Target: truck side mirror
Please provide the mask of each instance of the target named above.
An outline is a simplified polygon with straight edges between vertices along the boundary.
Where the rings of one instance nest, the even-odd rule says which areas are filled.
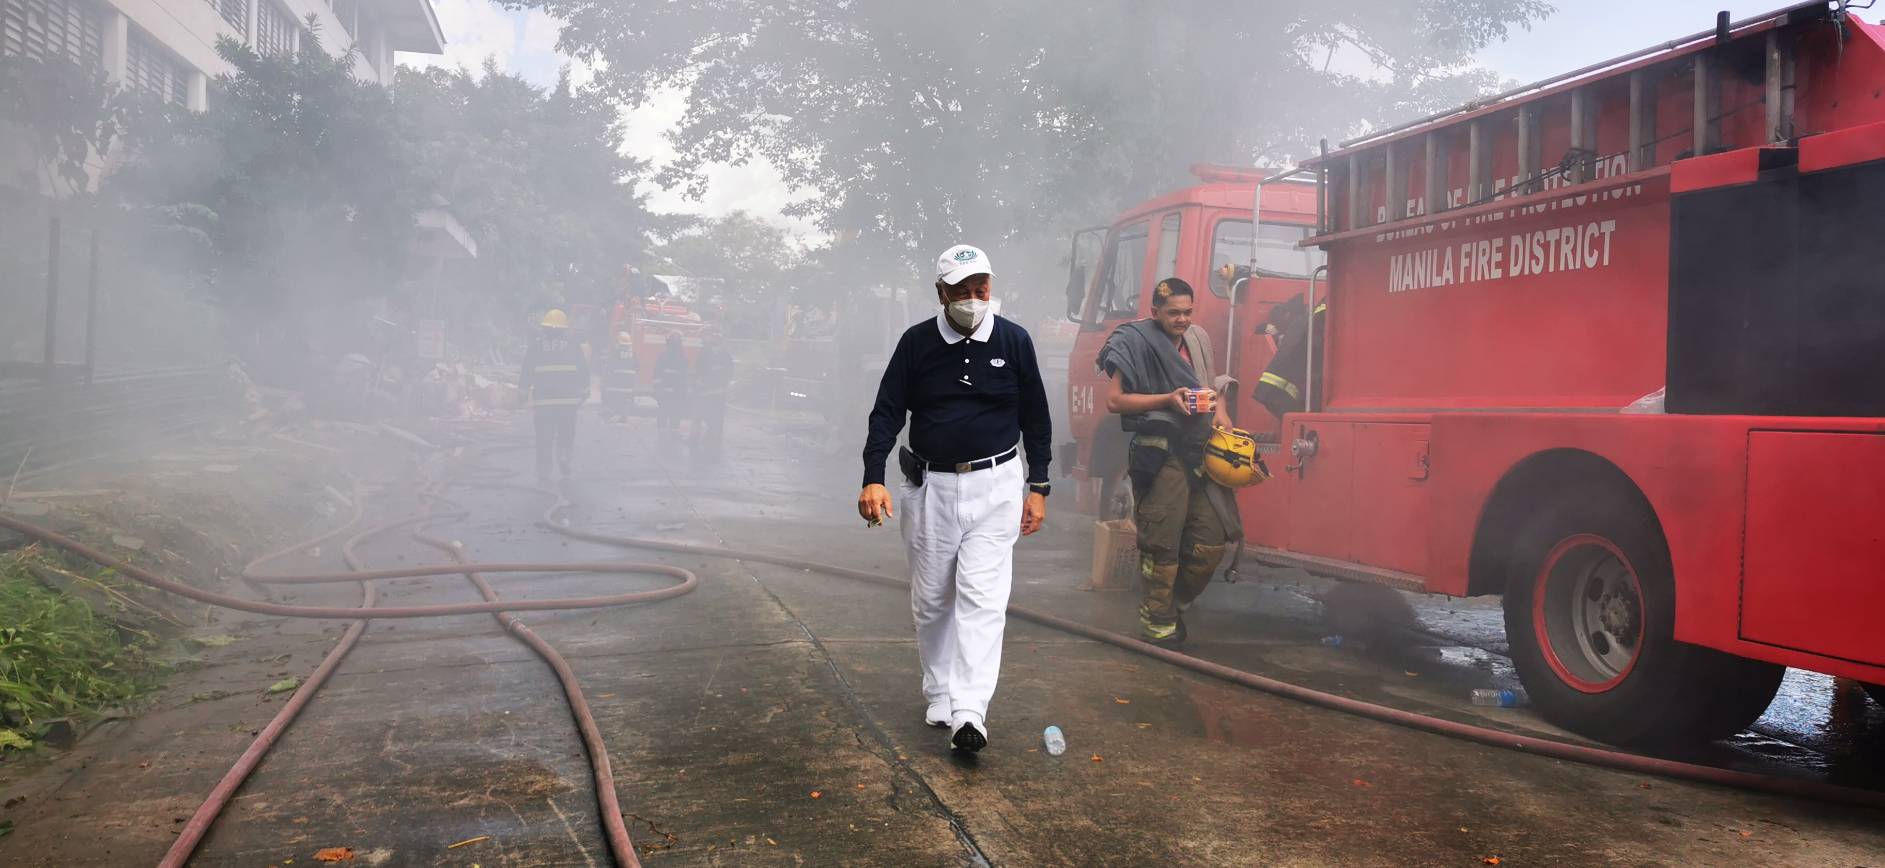
[[[1067,309],[1067,319],[1079,323],[1083,312],[1087,283],[1087,268],[1081,264],[1075,264],[1070,268],[1069,279],[1066,289]]]

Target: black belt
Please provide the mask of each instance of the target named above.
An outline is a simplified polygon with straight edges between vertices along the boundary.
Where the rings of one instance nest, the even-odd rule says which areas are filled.
[[[1003,454],[995,457],[966,462],[954,463],[934,462],[918,459],[927,471],[943,473],[964,473],[993,468],[1016,458],[1019,451],[1017,447]]]

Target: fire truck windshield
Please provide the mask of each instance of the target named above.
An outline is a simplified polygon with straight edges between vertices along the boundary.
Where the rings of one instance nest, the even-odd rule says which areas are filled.
[[[1106,271],[1101,283],[1101,314],[1116,313],[1130,313],[1136,310],[1139,304],[1141,276],[1144,270],[1149,228],[1147,223],[1139,222],[1121,229],[1115,237],[1107,258]]]

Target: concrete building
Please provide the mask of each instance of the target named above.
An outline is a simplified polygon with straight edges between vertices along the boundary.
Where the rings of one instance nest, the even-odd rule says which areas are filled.
[[[208,82],[232,69],[214,50],[219,37],[233,37],[265,53],[297,51],[309,36],[302,25],[313,15],[322,49],[336,55],[354,46],[356,74],[364,80],[391,84],[395,51],[441,55],[445,43],[430,0],[0,0],[0,54],[34,57],[64,56],[91,67],[102,67],[112,81],[200,111],[214,108]]]

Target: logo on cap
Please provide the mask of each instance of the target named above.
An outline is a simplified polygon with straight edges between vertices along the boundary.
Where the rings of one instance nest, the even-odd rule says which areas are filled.
[[[962,250],[954,255],[954,260],[960,263],[964,263],[972,261],[976,259],[976,252],[972,250]]]

